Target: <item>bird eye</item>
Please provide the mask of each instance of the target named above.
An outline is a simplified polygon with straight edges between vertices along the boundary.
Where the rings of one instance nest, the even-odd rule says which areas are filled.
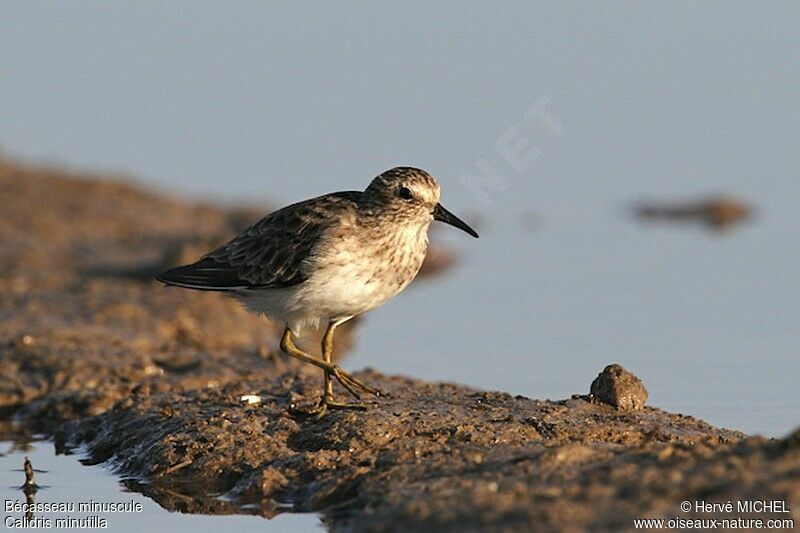
[[[411,200],[413,197],[412,193],[410,189],[406,187],[400,187],[398,191],[398,196],[406,200]]]

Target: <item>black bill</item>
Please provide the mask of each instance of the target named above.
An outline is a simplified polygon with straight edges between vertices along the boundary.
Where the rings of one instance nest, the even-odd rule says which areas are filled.
[[[478,238],[479,236],[472,228],[456,216],[447,210],[440,204],[437,204],[433,211],[433,219],[444,222],[462,230],[474,237]]]

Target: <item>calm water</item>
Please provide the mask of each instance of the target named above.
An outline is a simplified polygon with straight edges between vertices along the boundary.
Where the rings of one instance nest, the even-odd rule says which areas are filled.
[[[653,405],[702,417],[718,425],[777,436],[799,425],[800,333],[800,215],[800,69],[800,3],[670,3],[666,4],[552,3],[467,6],[462,3],[340,5],[171,3],[159,4],[5,2],[0,10],[0,146],[10,154],[82,167],[119,170],[161,189],[222,202],[284,203],[339,189],[362,189],[373,175],[396,164],[413,164],[430,170],[444,185],[443,203],[458,214],[480,214],[480,241],[444,227],[438,236],[462,253],[461,266],[437,280],[417,286],[369,316],[348,367],[374,366],[384,371],[459,382],[536,397],[562,398],[586,389],[605,364],[619,362],[644,379]],[[642,199],[690,199],[715,191],[737,195],[757,206],[757,220],[721,235],[693,226],[643,226],[629,216],[630,203]],[[92,485],[75,477],[75,494]],[[85,468],[82,475],[104,477],[101,469]],[[525,229],[533,211],[538,227]]]
[[[56,512],[34,513],[33,518],[38,530],[54,530],[58,519],[88,519],[99,525],[100,518],[106,520],[108,530],[122,532],[189,530],[200,531],[230,529],[241,531],[255,530],[266,531],[320,532],[324,529],[315,514],[281,514],[268,521],[259,516],[237,515],[216,516],[202,515],[189,515],[166,511],[153,501],[137,493],[130,492],[101,466],[88,467],[81,465],[76,455],[55,455],[53,445],[45,441],[31,442],[27,450],[18,449],[9,441],[0,441],[0,501],[3,505],[2,516],[4,526],[10,530],[17,529],[24,513],[16,512],[14,506],[26,504],[25,494],[18,487],[24,483],[23,463],[25,455],[29,457],[35,469],[43,471],[35,474],[36,483],[41,486],[34,496],[35,504],[74,504],[74,512]],[[78,504],[91,503],[140,504],[141,511],[104,513],[100,512],[79,512]],[[45,520],[50,520],[50,527],[46,525]]]

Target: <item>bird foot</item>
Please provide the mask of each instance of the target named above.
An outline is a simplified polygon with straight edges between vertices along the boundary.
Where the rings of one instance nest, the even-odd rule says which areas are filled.
[[[332,398],[327,398],[320,401],[320,405],[316,409],[316,417],[318,420],[323,418],[329,410],[352,410],[365,411],[370,407],[366,404],[362,403],[335,402]]]
[[[335,365],[331,373],[337,380],[343,386],[356,398],[360,398],[357,390],[377,396],[385,396],[387,395],[380,390],[365,384],[347,372],[337,365]]]
[[[364,411],[368,409],[369,405],[364,403],[356,402],[351,403],[345,402],[338,402],[331,400],[323,402],[327,407],[328,409],[351,410],[359,410]]]
[[[366,411],[370,406],[369,404],[359,403],[337,402],[332,397],[320,399],[316,406],[309,409],[304,409],[292,408],[292,413],[306,417],[313,417],[320,421],[330,410],[353,410]]]

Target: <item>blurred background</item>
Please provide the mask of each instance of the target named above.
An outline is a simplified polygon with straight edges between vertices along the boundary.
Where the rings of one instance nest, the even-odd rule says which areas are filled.
[[[451,228],[438,228],[434,239],[458,251],[459,265],[432,281],[423,281],[369,316],[346,366],[458,382],[540,398],[558,399],[587,392],[589,383],[607,363],[618,362],[642,378],[650,392],[650,404],[749,432],[780,435],[798,425],[800,362],[799,225],[800,179],[800,3],[509,3],[486,5],[457,2],[422,3],[100,2],[36,2],[3,0],[0,7],[0,148],[7,156],[51,164],[122,173],[149,186],[185,197],[273,207],[336,190],[363,189],[372,177],[393,165],[415,165],[430,171],[443,185],[443,204],[475,225],[482,237],[476,241]],[[719,195],[738,199],[752,214],[745,222],[720,229],[701,202]]]

